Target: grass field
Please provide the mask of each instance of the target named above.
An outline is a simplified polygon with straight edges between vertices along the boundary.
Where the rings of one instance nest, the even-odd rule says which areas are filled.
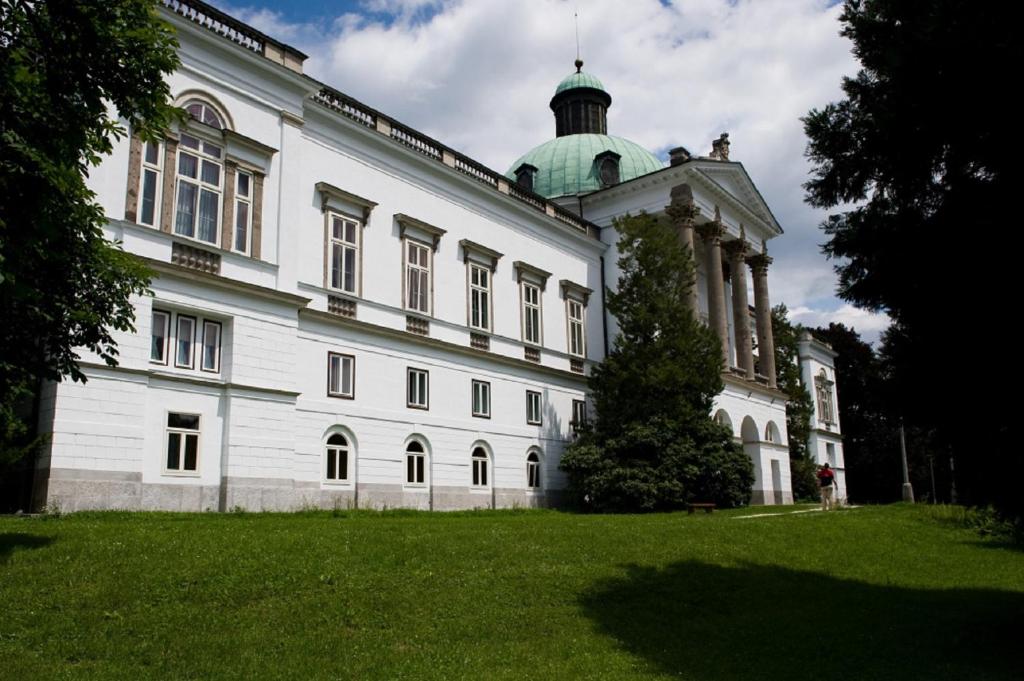
[[[893,506],[741,519],[750,509],[705,515],[585,516],[546,511],[425,514],[407,512],[276,515],[79,514],[61,517],[0,518],[0,678],[20,680],[69,678],[166,679],[337,678],[370,679],[687,679],[702,680],[1024,679],[1024,551],[958,527],[926,507]]]

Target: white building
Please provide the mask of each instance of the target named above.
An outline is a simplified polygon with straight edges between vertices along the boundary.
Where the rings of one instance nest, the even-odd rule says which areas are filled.
[[[830,345],[815,338],[805,330],[798,341],[798,355],[803,383],[811,393],[814,408],[808,445],[808,452],[814,462],[820,466],[827,463],[834,469],[837,488],[837,500],[846,502],[847,494],[842,438],[840,426],[836,385],[835,359],[837,354]]]
[[[726,389],[717,399],[716,418],[730,426],[756,465],[755,503],[791,503],[784,396],[775,386],[764,244],[782,232],[742,165],[729,160],[725,135],[707,158],[676,150],[668,167],[633,143],[606,135],[605,111],[611,100],[598,81],[576,68],[552,100],[559,136],[500,174],[302,73],[303,54],[199,2],[165,0],[162,15],[177,28],[182,65],[169,79],[176,100],[193,118],[157,145],[126,139],[89,179],[110,220],[106,233],[153,268],[152,295],[136,299],[137,333],[119,335],[120,366],[111,369],[92,357],[82,358],[88,382],[51,384],[44,392],[41,427],[53,437],[39,461],[32,500],[35,507],[211,510],[354,506],[440,509],[555,504],[565,483],[557,464],[578,420],[586,417],[586,376],[608,349],[616,321],[605,314],[603,288],[617,282],[614,216],[646,210],[673,220],[684,243],[695,243],[699,268],[696,306],[725,341]],[[746,279],[751,265],[757,324],[750,319]]]

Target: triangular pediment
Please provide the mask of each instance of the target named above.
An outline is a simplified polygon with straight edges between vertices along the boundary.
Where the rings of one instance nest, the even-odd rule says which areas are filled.
[[[742,165],[735,162],[708,161],[699,163],[696,170],[766,223],[780,233],[782,229],[759,191]]]

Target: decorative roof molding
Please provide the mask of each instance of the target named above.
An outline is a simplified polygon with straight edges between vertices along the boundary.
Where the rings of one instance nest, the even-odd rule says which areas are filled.
[[[490,260],[490,268],[492,272],[496,270],[498,260],[503,257],[503,254],[494,250],[467,239],[461,239],[458,244],[463,248],[463,256],[464,262],[468,262],[470,253],[474,253],[482,257]]]
[[[316,183],[315,190],[321,194],[321,210],[323,214],[327,212],[330,199],[347,203],[358,206],[363,210],[363,220],[367,221],[371,212],[378,204],[370,200],[348,192],[326,182],[321,181]]]
[[[264,156],[271,156],[277,153],[277,149],[251,138],[229,129],[223,129],[224,140],[229,144],[234,144],[248,149]]]
[[[589,302],[589,298],[594,290],[566,279],[563,279],[559,282],[563,297],[567,298],[573,296],[582,298],[585,305]]]

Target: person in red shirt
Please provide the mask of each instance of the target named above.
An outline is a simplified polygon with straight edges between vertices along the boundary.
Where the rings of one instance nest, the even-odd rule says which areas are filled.
[[[833,496],[834,492],[835,475],[827,461],[817,473],[820,487],[820,495],[823,512],[834,508],[834,500]]]

